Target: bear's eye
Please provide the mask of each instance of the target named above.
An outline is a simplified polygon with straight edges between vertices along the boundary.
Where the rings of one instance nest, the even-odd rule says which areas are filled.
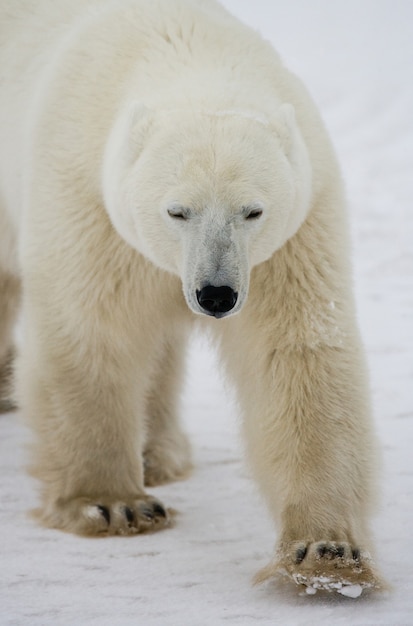
[[[167,210],[168,215],[172,218],[178,220],[187,220],[189,216],[189,212],[185,209],[180,207],[172,207]]]
[[[245,219],[250,220],[255,220],[261,217],[263,213],[262,209],[256,208],[249,210],[245,215]]]

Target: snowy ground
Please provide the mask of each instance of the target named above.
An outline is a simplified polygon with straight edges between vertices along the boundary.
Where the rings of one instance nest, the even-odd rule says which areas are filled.
[[[150,536],[88,540],[37,527],[25,514],[35,504],[35,487],[24,473],[23,429],[14,415],[0,416],[0,620],[1,626],[97,625],[198,626],[227,624],[301,626],[307,625],[404,626],[413,625],[412,475],[413,393],[413,108],[413,2],[406,0],[226,0],[224,4],[270,39],[293,69],[304,79],[319,104],[339,152],[347,184],[353,224],[355,272],[359,317],[370,364],[374,410],[384,453],[382,503],[374,523],[381,569],[395,588],[389,596],[359,599],[304,597],[271,586],[254,588],[249,584],[253,574],[268,559],[275,539],[271,524],[244,469],[230,393],[220,381],[214,356],[206,344],[196,341],[191,352],[190,375],[184,401],[184,417],[193,440],[196,471],[188,481],[154,490],[165,502],[181,511],[176,528]]]

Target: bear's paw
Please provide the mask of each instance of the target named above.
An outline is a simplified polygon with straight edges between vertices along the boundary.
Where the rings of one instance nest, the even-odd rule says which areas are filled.
[[[38,509],[33,513],[44,525],[85,536],[133,535],[139,533],[157,531],[170,525],[171,515],[159,501],[151,496],[143,494],[136,498],[121,500],[110,499],[106,497],[92,499],[84,497],[80,497],[64,502],[58,502],[47,506],[43,509]]]
[[[364,590],[386,590],[386,585],[374,568],[374,564],[368,552],[361,550],[347,542],[321,541],[307,543],[303,541],[295,541],[280,545],[273,561],[256,575],[254,583],[260,583],[273,578],[282,577],[296,584],[308,595],[315,595],[318,591],[335,592],[348,597],[355,598],[360,596]]]

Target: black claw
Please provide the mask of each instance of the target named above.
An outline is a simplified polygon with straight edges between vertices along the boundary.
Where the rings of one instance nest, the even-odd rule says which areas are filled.
[[[165,518],[167,517],[167,514],[163,506],[158,503],[155,503],[153,507],[153,511],[156,517],[157,516]]]
[[[317,553],[320,558],[324,557],[328,551],[328,549],[326,545],[322,545],[317,548]]]
[[[104,518],[108,525],[110,525],[110,511],[108,507],[100,505],[96,505],[99,511]]]
[[[304,559],[307,553],[307,547],[305,546],[296,550],[296,564],[300,564]]]
[[[153,510],[147,507],[141,507],[140,510],[141,514],[148,519],[153,520],[155,516]]]
[[[357,548],[352,550],[352,556],[355,561],[359,561],[360,557],[360,550]]]
[[[336,552],[337,556],[341,558],[344,557],[345,551],[345,550],[344,546],[339,546],[336,548]]]
[[[335,546],[327,546],[326,551],[327,554],[332,558],[336,557],[338,554],[338,548]]]
[[[134,514],[132,510],[129,507],[125,506],[124,509],[124,513],[127,520],[129,524],[132,524],[134,520]]]

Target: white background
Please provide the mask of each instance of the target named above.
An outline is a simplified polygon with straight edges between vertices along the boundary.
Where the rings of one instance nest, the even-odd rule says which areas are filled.
[[[188,383],[183,401],[183,416],[193,439],[196,470],[189,480],[153,490],[166,504],[180,510],[176,527],[158,534],[128,538],[85,539],[37,527],[25,513],[36,504],[36,487],[25,474],[24,431],[16,415],[0,415],[0,626],[119,625],[199,626],[229,624],[302,625],[405,626],[413,624],[412,564],[413,378],[413,1],[403,0],[225,0],[225,5],[272,41],[290,67],[303,78],[320,107],[339,154],[348,191],[354,246],[355,283],[359,318],[369,360],[374,411],[383,451],[382,498],[374,524],[380,567],[393,586],[392,594],[352,600],[340,597],[300,597],[294,591],[269,585],[253,589],[250,578],[269,558],[276,538],[269,519],[242,462],[242,450],[237,433],[237,414],[210,347],[203,341],[195,339],[190,352]]]

